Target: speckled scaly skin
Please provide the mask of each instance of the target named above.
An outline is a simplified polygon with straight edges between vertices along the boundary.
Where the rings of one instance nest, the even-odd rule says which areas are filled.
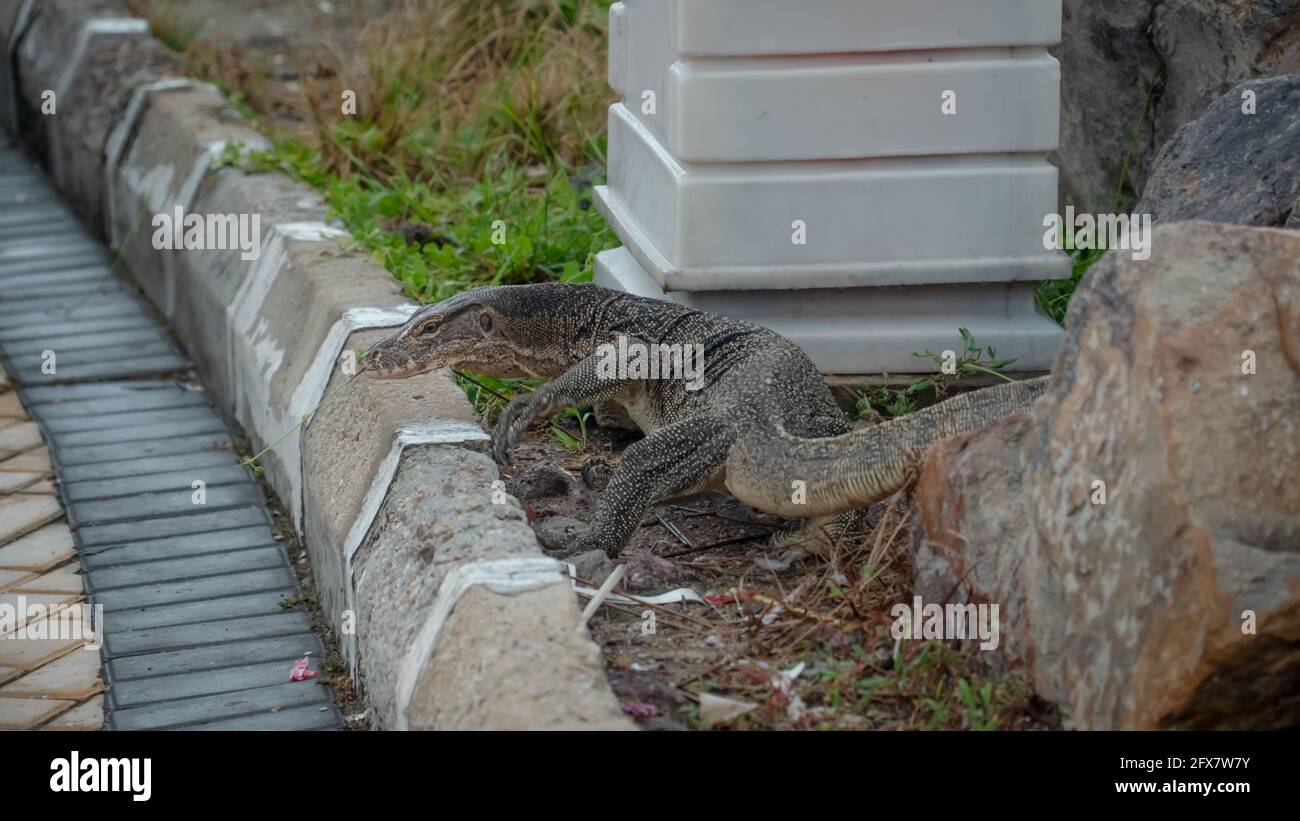
[[[492,442],[496,461],[506,463],[509,450],[532,423],[566,407],[611,402],[620,405],[647,436],[628,448],[597,505],[589,528],[557,553],[565,557],[598,548],[616,557],[654,501],[722,488],[754,508],[783,516],[813,519],[815,525],[858,510],[901,489],[928,447],[943,438],[976,429],[1029,405],[1047,387],[1044,379],[1005,385],[955,398],[898,420],[852,432],[815,366],[799,348],[779,335],[747,322],[592,286],[541,284],[478,288],[419,310],[400,330],[375,345],[363,359],[364,372],[374,378],[403,378],[450,365],[503,378],[531,376],[552,379],[535,392],[514,399],[502,414]],[[617,343],[621,335],[633,343],[703,345],[704,387],[692,392],[683,379],[620,380],[600,371],[598,347]],[[806,498],[796,499],[796,482],[804,482]]]

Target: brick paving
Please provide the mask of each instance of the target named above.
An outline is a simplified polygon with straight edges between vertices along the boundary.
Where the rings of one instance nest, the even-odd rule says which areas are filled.
[[[30,421],[7,375],[0,369],[0,604],[13,606],[17,622],[8,627],[0,620],[0,730],[98,730],[104,725],[103,682],[100,657],[95,646],[81,639],[37,638],[49,634],[51,622],[57,625],[59,617],[48,615],[52,606],[82,603],[86,601],[74,539],[57,498],[49,457],[35,424]],[[27,614],[33,604],[41,604],[44,616],[29,621]]]

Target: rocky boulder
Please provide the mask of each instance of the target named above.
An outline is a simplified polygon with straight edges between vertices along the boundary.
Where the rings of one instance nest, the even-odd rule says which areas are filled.
[[[1201,114],[1210,102],[1241,82],[1261,77],[1300,72],[1300,0],[1064,0],[1063,42],[1057,53],[1063,67],[1062,149],[1057,157],[1066,198],[1087,211],[1113,210],[1118,182],[1127,173],[1125,193],[1133,197],[1144,188],[1153,157],[1179,128]]]
[[[1031,410],[973,435],[949,440],[931,453],[918,480],[913,548],[918,594],[931,601],[1000,603],[1004,659],[1027,666],[1039,693],[1061,705],[1076,728],[1252,728],[1300,724],[1300,236],[1294,232],[1186,222],[1156,229],[1153,258],[1143,263],[1112,253],[1086,276],[1069,310],[1069,329],[1050,391]]]
[[[1285,227],[1300,197],[1300,74],[1246,82],[1214,101],[1202,116],[1177,131],[1158,156],[1137,213],[1150,213],[1157,222],[1200,220],[1266,227]]]

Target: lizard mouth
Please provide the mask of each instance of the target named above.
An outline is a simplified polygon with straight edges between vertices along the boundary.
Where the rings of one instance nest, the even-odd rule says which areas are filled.
[[[367,378],[382,380],[405,379],[435,370],[440,366],[436,362],[420,363],[413,361],[398,364],[386,363],[380,363],[373,361],[363,361],[361,371]]]

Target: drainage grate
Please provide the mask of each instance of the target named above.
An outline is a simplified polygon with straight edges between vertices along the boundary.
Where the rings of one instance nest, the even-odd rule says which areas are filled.
[[[108,257],[20,154],[0,147],[0,351],[20,387],[21,399],[46,439],[80,557],[85,587],[93,605],[103,605],[103,654],[108,692],[106,723],[109,729],[329,729],[342,727],[341,717],[320,680],[289,683],[291,663],[309,653],[320,663],[325,651],[302,606],[286,610],[280,603],[298,591],[284,548],[275,541],[265,500],[250,470],[239,467],[228,428],[201,390],[174,378],[190,366],[141,302],[112,275]],[[204,482],[205,504],[194,503],[195,480]]]

